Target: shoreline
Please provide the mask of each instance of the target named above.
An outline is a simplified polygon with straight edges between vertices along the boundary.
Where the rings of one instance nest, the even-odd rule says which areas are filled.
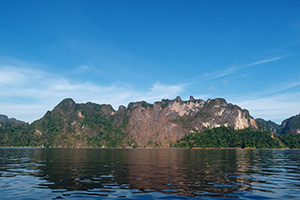
[[[137,150],[169,150],[176,149],[195,150],[223,150],[221,149],[227,150],[231,150],[229,149],[236,150],[277,150],[275,149],[282,150],[299,150],[300,148],[226,148],[222,147],[218,148],[160,148],[142,147],[138,148],[140,147],[135,148],[131,147],[27,147],[9,146],[8,147],[2,146],[4,147],[0,147],[0,149],[15,149],[19,148],[28,149],[109,149],[132,150],[136,149]]]

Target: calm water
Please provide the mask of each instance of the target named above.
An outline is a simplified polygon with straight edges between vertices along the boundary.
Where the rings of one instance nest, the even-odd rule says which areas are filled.
[[[186,150],[179,149],[161,150],[134,149],[130,150],[110,149],[46,149],[0,148],[0,199],[113,199],[117,198],[130,199],[192,199],[196,198],[203,199],[300,199],[300,150]]]

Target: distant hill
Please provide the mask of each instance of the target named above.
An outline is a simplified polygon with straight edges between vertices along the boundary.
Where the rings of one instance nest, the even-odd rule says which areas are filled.
[[[273,133],[280,134],[300,134],[300,114],[293,116],[283,121],[281,125],[279,125],[271,121],[266,121],[262,119],[256,119],[257,122],[259,127],[266,130],[272,131]]]
[[[25,123],[25,122],[18,120],[14,118],[8,118],[8,116],[0,114],[0,122],[4,123],[8,123],[6,122],[11,123],[15,123],[13,124],[20,123]]]
[[[276,134],[281,134],[282,132],[282,126],[277,124],[276,123],[271,121],[272,120],[267,121],[263,119],[259,118],[256,119],[256,120],[260,129],[268,130]]]
[[[262,138],[267,137],[271,137],[272,134],[265,132],[270,130],[275,133],[280,134],[284,131],[299,130],[293,125],[300,119],[294,118],[285,122],[285,129],[272,122],[267,122],[261,119],[254,120],[247,110],[243,109],[236,105],[231,104],[220,98],[207,100],[195,99],[192,96],[188,101],[184,101],[178,96],[176,99],[170,100],[166,99],[150,104],[144,101],[129,103],[127,107],[121,105],[118,110],[114,110],[112,106],[108,104],[99,105],[91,102],[78,104],[69,98],[62,101],[51,111],[49,111],[40,119],[29,124],[13,119],[9,119],[5,116],[0,115],[0,146],[24,146],[57,147],[128,147],[132,148],[139,147],[151,147],[155,148],[168,147],[178,144],[178,141],[184,138],[190,134],[201,134],[210,129],[216,129],[218,133],[225,131],[229,134],[244,134],[248,132],[234,132],[240,130],[247,130],[261,136],[259,132],[263,132]],[[271,147],[275,144],[270,142]],[[230,129],[225,129],[221,127],[227,127]]]
[[[300,134],[300,114],[293,116],[283,121],[281,127],[282,125],[282,133],[285,134],[291,133],[296,134]]]

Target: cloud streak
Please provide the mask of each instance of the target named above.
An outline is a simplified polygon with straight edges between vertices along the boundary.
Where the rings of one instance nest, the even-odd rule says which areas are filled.
[[[258,61],[245,65],[233,67],[231,67],[222,71],[221,71],[210,73],[205,74],[205,78],[206,80],[210,80],[219,78],[228,76],[234,74],[243,69],[258,65],[267,63],[282,59],[283,57],[274,57],[270,59],[267,59]]]
[[[296,87],[299,86],[300,86],[300,82],[299,80],[295,80],[297,81],[294,81],[283,83],[275,88],[268,91],[267,92],[271,94],[273,94],[283,92]]]
[[[238,66],[233,66],[224,70],[220,71],[217,71],[209,73],[204,74],[203,76],[194,78],[184,83],[185,86],[188,86],[196,84],[202,81],[212,80],[229,76],[237,73],[243,69],[258,65],[267,63],[282,59],[285,57],[281,57],[277,56],[269,59],[266,59],[254,62],[249,64]],[[243,75],[244,77],[244,74]]]
[[[252,63],[249,64],[245,66],[246,67],[248,67],[262,64],[278,60],[282,59],[284,57],[273,57],[275,58],[267,59],[263,60]],[[240,67],[243,68],[244,68],[244,67]]]

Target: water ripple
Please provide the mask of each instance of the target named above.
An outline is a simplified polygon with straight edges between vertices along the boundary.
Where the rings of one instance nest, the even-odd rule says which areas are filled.
[[[192,199],[196,198],[205,199],[296,199],[300,196],[300,150],[244,150],[240,149],[234,150],[184,150],[180,149],[162,150],[80,149],[42,149],[0,148],[0,187],[1,199],[114,199],[118,198],[127,199]]]

